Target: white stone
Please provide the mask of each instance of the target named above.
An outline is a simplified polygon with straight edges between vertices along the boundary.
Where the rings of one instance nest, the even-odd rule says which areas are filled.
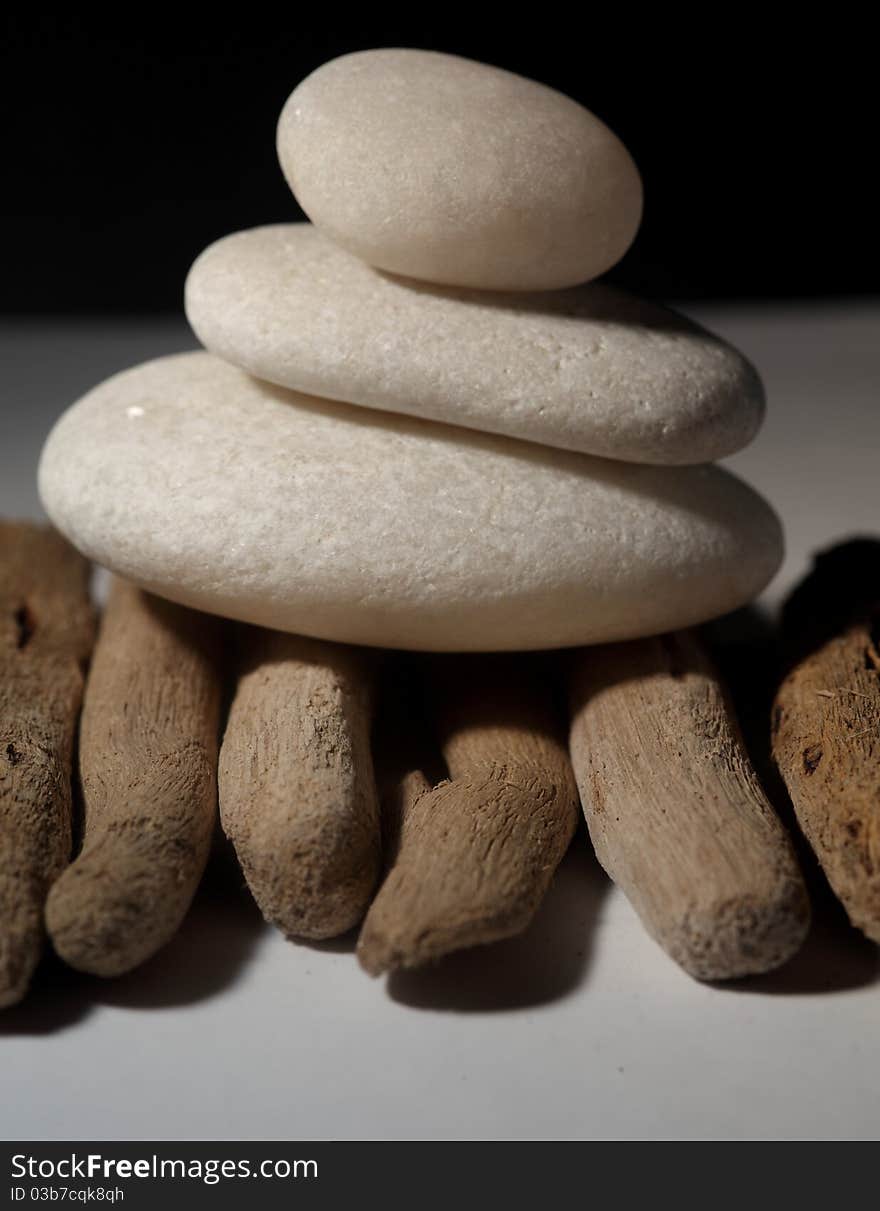
[[[226,237],[203,252],[190,271],[185,290],[187,315],[198,337],[211,351],[265,379],[308,393],[629,461],[675,464],[709,461],[729,454],[749,443],[763,420],[763,391],[755,371],[736,351],[677,314],[600,284],[534,295],[494,295],[426,286],[376,272],[330,242],[308,223],[258,228]]]
[[[410,649],[491,650],[552,647],[619,639],[685,626],[732,609],[750,600],[772,576],[781,558],[781,532],[774,513],[752,490],[718,467],[667,469],[618,463],[310,398],[262,383],[203,352],[160,359],[108,379],[65,413],[47,440],[38,474],[42,501],[53,523],[89,557],[157,593],[207,611],[321,638]]]
[[[386,49],[353,53],[324,64],[298,85],[285,106],[278,124],[277,145],[282,171],[306,213],[327,235],[369,263],[389,271],[429,281],[484,289],[537,290],[565,287],[594,278],[614,265],[626,252],[637,232],[642,212],[642,187],[636,166],[622,143],[598,118],[571,99],[543,85],[499,69],[454,56],[418,50]]]

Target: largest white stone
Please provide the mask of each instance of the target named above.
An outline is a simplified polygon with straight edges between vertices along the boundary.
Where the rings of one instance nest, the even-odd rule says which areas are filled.
[[[116,376],[89,393],[60,419],[46,443],[38,475],[43,503],[53,522],[87,555],[158,594],[204,610],[321,638],[410,649],[489,650],[553,647],[632,637],[691,624],[729,610],[751,599],[773,575],[781,556],[780,525],[770,508],[743,483],[717,467],[662,469],[617,463],[310,398],[256,381],[207,353],[162,358]]]

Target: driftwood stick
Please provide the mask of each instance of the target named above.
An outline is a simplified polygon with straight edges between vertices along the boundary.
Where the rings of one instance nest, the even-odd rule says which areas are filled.
[[[251,627],[242,629],[242,668],[222,745],[219,772],[221,821],[235,848],[249,886],[264,916],[291,938],[325,939],[346,932],[362,918],[378,878],[381,848],[379,812],[370,751],[370,724],[374,656],[362,650]]]
[[[89,598],[87,562],[55,532],[33,524],[0,522],[0,1008],[15,1003],[24,995],[43,946],[43,907],[48,888],[69,860],[71,849],[71,763],[85,665],[93,642],[94,618]]]
[[[361,964],[370,974],[422,965],[451,951],[515,935],[529,924],[576,829],[578,796],[542,663],[523,658],[449,658],[429,662],[426,699],[433,714],[435,734],[452,778],[432,788],[418,771],[406,770],[397,790],[406,808],[398,855],[366,917],[357,949]]]
[[[791,844],[760,786],[742,742],[733,709],[701,640],[691,631],[641,641],[583,649],[573,657],[571,752],[589,830],[599,861],[631,901],[649,932],[686,971],[698,979],[728,979],[766,971],[786,961],[803,942],[809,923],[809,904]]]
[[[783,611],[783,636],[790,665],[777,691],[772,718],[773,756],[790,794],[797,818],[833,889],[855,926],[880,944],[880,542],[861,539],[820,554],[812,572],[790,597]]]
[[[57,952],[73,967],[102,976],[116,976],[144,962],[174,935],[189,907],[207,860],[216,814],[216,770],[222,682],[219,620],[152,597],[123,581],[115,580],[103,619],[85,692],[79,750],[84,812],[84,840],[79,856],[52,887],[46,906],[46,924]]]

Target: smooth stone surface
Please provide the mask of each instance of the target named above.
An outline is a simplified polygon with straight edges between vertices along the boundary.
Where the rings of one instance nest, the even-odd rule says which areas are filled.
[[[736,351],[675,313],[600,284],[537,295],[496,295],[429,287],[376,272],[334,245],[308,223],[257,228],[225,237],[204,251],[190,270],[185,291],[187,316],[201,342],[213,352],[263,378],[307,393],[629,461],[673,464],[712,461],[747,445],[761,424],[764,408],[762,385],[753,368]]]
[[[261,383],[206,353],[191,353],[160,359],[108,379],[65,413],[46,442],[39,470],[40,495],[51,519],[85,554],[156,593],[208,611],[326,639],[415,649],[488,650],[552,647],[632,637],[691,624],[737,607],[757,594],[779,566],[782,546],[779,522],[760,496],[716,466],[672,470],[617,463],[309,398]]]
[[[374,266],[423,280],[483,289],[536,290],[566,287],[595,278],[620,260],[634,239],[642,214],[642,186],[636,165],[619,139],[593,114],[555,90],[500,69],[450,55],[418,50],[386,49],[353,53],[323,64],[296,88],[280,114],[276,144],[283,173],[306,214],[330,237]]]

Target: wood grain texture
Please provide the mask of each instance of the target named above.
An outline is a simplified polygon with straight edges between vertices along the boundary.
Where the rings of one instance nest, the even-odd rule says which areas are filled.
[[[370,974],[423,965],[451,951],[504,938],[521,931],[530,923],[569,844],[577,823],[577,793],[544,662],[521,656],[510,658],[454,658],[428,661],[424,701],[451,778],[432,788],[422,772],[403,766],[396,793],[404,814],[397,856],[367,915],[358,945],[358,959]]]
[[[216,815],[216,772],[223,675],[221,654],[223,625],[219,620],[155,598],[123,581],[115,579],[101,625],[84,698],[79,749],[85,832],[80,854],[53,886],[46,905],[46,923],[56,950],[71,966],[102,976],[118,976],[145,961],[173,936],[190,906],[208,856]]]
[[[571,753],[588,827],[599,861],[630,900],[649,932],[690,975],[705,980],[728,979],[766,971],[784,962],[801,946],[809,926],[809,902],[790,842],[762,790],[745,749],[730,701],[701,639],[691,631],[651,639],[581,650],[573,656],[571,684]]]
[[[222,745],[219,772],[221,820],[233,844],[249,886],[264,916],[291,938],[325,939],[345,932],[362,919],[379,874],[381,851],[380,821],[370,748],[370,725],[374,656],[361,650],[253,627],[241,629],[242,666]]]
[[[783,611],[783,634],[789,667],[778,688],[772,715],[773,756],[787,787],[801,827],[852,923],[880,944],[880,543],[866,540],[845,544],[820,555],[812,572],[790,597]]]
[[[94,616],[89,597],[89,564],[53,530],[28,523],[0,522],[0,1007],[16,1003],[24,994],[43,947],[43,907],[48,888],[71,858],[71,771],[73,747],[85,667],[94,637]]]

